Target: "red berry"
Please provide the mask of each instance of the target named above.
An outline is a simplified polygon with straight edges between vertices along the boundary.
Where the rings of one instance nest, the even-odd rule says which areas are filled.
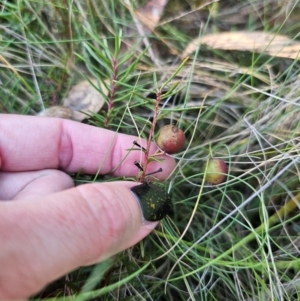
[[[184,145],[185,141],[185,136],[184,132],[175,125],[164,125],[159,131],[157,135],[156,142],[159,148],[169,154],[172,154],[177,153],[181,151]]]
[[[224,161],[220,159],[216,159],[212,158],[208,160],[204,166],[204,171],[206,171],[205,178],[206,182],[210,184],[215,185],[220,184],[226,181],[228,171],[228,167]]]

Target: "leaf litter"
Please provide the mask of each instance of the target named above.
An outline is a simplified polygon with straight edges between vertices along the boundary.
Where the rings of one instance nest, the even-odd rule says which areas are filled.
[[[245,31],[241,31],[237,32],[224,32],[209,34],[203,36],[195,39],[189,43],[181,55],[182,60],[197,50],[198,47],[202,44],[209,48],[226,50],[247,51],[267,54],[271,56],[293,59],[299,59],[300,43],[289,38],[288,36],[258,31],[249,32]]]

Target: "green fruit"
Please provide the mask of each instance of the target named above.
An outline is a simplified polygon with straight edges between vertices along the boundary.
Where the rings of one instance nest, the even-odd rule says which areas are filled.
[[[184,145],[185,141],[185,136],[184,132],[175,125],[167,125],[162,127],[159,131],[157,135],[156,142],[159,148],[169,154],[172,154],[177,153],[181,151]]]
[[[228,167],[224,161],[220,159],[216,159],[212,158],[208,160],[204,166],[204,173],[206,170],[205,177],[205,181],[209,183],[210,184],[215,185],[220,184],[226,181],[228,171]]]
[[[140,203],[144,218],[148,221],[158,221],[162,219],[172,211],[172,207],[171,196],[167,192],[164,185],[159,183],[151,182],[146,182],[139,185],[132,187],[131,190],[135,195]]]

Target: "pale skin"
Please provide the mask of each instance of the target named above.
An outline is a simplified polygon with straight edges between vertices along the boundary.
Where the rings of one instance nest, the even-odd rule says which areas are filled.
[[[133,162],[143,160],[144,152],[137,150],[131,151],[124,161],[119,165],[132,146],[132,141],[136,140],[146,148],[146,142],[133,136],[129,136],[70,121],[52,118],[11,115],[0,115],[0,270],[0,300],[24,300],[41,289],[48,283],[78,267],[95,263],[105,259],[135,244],[149,234],[158,223],[143,223],[140,205],[129,188],[138,183],[125,181],[87,184],[75,187],[73,181],[67,173],[75,173],[82,169],[86,174],[95,174],[101,165],[100,174],[106,174],[112,171],[115,176],[135,176],[139,173]],[[166,179],[175,166],[174,159],[162,155],[163,163],[150,162],[147,172],[152,172],[162,167],[163,171],[155,176],[161,180]],[[150,153],[154,153],[156,149],[154,142],[151,146]]]

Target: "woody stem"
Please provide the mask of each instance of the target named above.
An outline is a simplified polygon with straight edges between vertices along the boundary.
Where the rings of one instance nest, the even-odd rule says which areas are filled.
[[[143,171],[140,176],[138,180],[142,183],[145,179],[147,168],[147,166],[149,162],[148,158],[149,156],[149,152],[155,127],[158,115],[160,100],[161,102],[161,91],[158,91],[156,95],[156,99],[154,111],[153,118],[151,126],[149,133],[145,155],[144,160],[142,165],[143,167]]]

